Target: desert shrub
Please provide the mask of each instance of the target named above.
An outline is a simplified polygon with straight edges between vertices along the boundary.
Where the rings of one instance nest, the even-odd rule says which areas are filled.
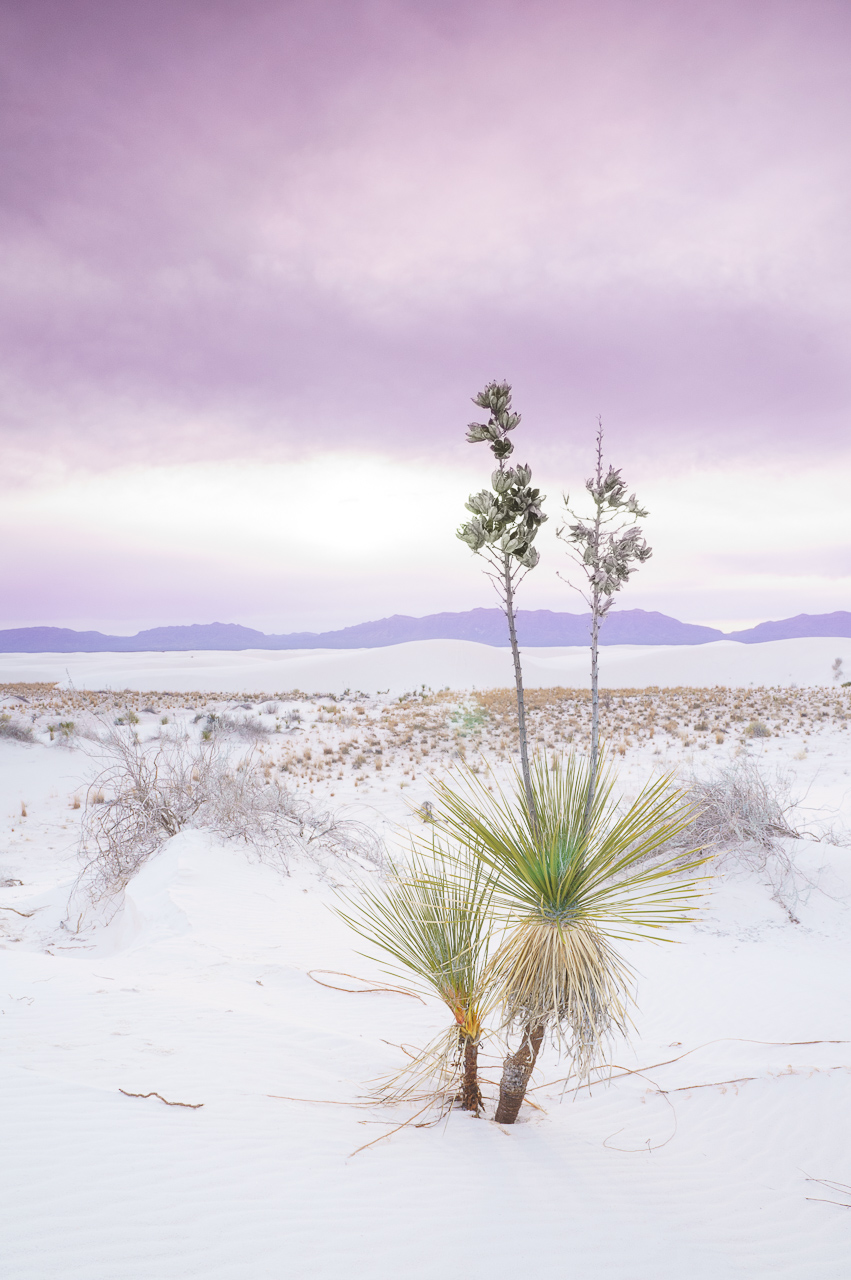
[[[744,755],[708,778],[693,778],[688,786],[689,797],[696,814],[681,838],[685,842],[719,849],[732,845],[750,845],[765,849],[771,849],[778,837],[798,837],[789,820],[792,804],[788,796],[788,786],[779,777],[772,783],[762,774],[754,760]]]
[[[30,743],[35,742],[33,731],[31,726],[14,719],[6,714],[0,714],[0,739],[4,739]]]
[[[261,764],[250,754],[236,759],[225,743],[215,739],[194,747],[187,738],[161,738],[142,744],[136,735],[112,731],[100,743],[109,763],[89,785],[81,828],[80,857],[83,864],[71,897],[86,904],[116,899],[139,869],[161,848],[165,841],[189,825],[211,831],[226,839],[238,839],[251,846],[260,858],[274,862],[286,871],[291,854],[303,852],[320,865],[331,859],[351,858],[361,864],[382,865],[383,844],[364,824],[340,818],[293,796],[277,781],[267,780]]]
[[[213,790],[201,809],[195,825],[214,831],[223,838],[240,840],[254,848],[260,857],[287,869],[291,855],[301,852],[308,854],[313,862],[322,865],[329,859],[350,859],[375,866],[383,865],[383,847],[379,838],[364,824],[337,816],[329,810],[320,809],[297,797],[283,786],[278,778],[267,781],[262,766],[250,757],[233,769],[225,757],[219,756],[210,771]]]
[[[694,810],[694,818],[676,840],[684,846],[699,845],[714,852],[713,865],[719,871],[739,869],[764,875],[772,892],[772,898],[795,920],[793,909],[806,883],[784,841],[801,838],[801,833],[792,826],[791,816],[794,806],[787,780],[778,774],[771,780],[761,772],[756,762],[745,754],[709,778],[693,778],[688,787],[688,796]]]
[[[83,866],[75,888],[93,902],[118,894],[152,854],[195,815],[208,794],[209,768],[198,768],[198,759],[191,754],[183,740],[163,741],[143,745],[134,734],[123,734],[112,730],[101,743],[109,763],[92,782],[86,792],[80,850]]]
[[[771,731],[761,720],[754,720],[747,725],[744,732],[747,737],[756,738],[766,738],[771,737]]]
[[[224,713],[219,715],[210,715],[207,719],[207,726],[211,736],[230,737],[247,742],[256,742],[269,737],[273,730],[260,721]]]

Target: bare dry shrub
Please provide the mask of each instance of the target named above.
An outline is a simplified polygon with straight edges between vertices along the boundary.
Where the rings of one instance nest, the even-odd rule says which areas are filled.
[[[708,846],[723,846],[733,844],[747,844],[770,850],[778,837],[799,838],[799,834],[791,825],[789,818],[793,805],[789,797],[788,785],[781,777],[770,783],[749,756],[743,755],[711,777],[703,779],[693,778],[689,785],[689,797],[696,810],[696,817],[683,838]]]
[[[739,869],[764,874],[772,891],[772,898],[797,922],[792,909],[800,896],[804,880],[784,842],[801,838],[801,833],[791,825],[791,814],[796,805],[790,796],[788,781],[780,773],[770,782],[750,756],[743,755],[709,778],[691,778],[687,795],[695,811],[694,819],[677,839],[677,844],[697,846],[716,851],[712,862],[719,871]]]
[[[215,785],[195,825],[214,831],[223,838],[240,840],[253,847],[264,860],[273,861],[286,871],[291,855],[304,852],[321,865],[326,858],[353,859],[360,863],[382,866],[384,857],[382,842],[365,824],[336,816],[331,811],[316,808],[281,785],[279,777],[267,778],[262,764],[250,753],[233,768],[220,756],[213,771]]]
[[[32,727],[3,713],[0,717],[0,739],[4,739],[30,743],[35,741]]]
[[[143,744],[136,734],[112,730],[101,743],[109,762],[88,787],[81,831],[80,855],[83,865],[71,897],[89,904],[116,899],[139,869],[171,837],[187,826],[208,830],[223,838],[240,840],[253,848],[259,857],[287,871],[290,855],[304,853],[321,866],[329,859],[352,859],[361,864],[383,865],[383,844],[365,825],[316,809],[264,775],[262,762],[255,760],[253,750],[240,757],[216,738],[196,746],[186,737],[161,737]]]
[[[81,832],[80,852],[83,865],[76,886],[92,903],[119,893],[145,862],[169,838],[183,828],[198,811],[209,793],[211,752],[192,753],[186,739],[161,739],[143,745],[134,733],[121,733],[113,728],[100,743],[109,762],[87,789]]]
[[[255,743],[269,737],[273,731],[271,727],[256,719],[241,717],[226,713],[208,717],[208,725],[211,732],[211,737],[229,737],[246,742]]]

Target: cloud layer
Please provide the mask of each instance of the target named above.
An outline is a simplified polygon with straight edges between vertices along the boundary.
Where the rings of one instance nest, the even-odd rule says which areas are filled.
[[[0,7],[2,206],[0,218],[0,429],[4,454],[0,490],[14,483],[38,507],[44,486],[140,467],[153,487],[204,463],[279,464],[364,454],[389,468],[427,463],[467,469],[463,431],[471,394],[492,375],[512,378],[524,417],[524,454],[563,483],[576,484],[597,412],[604,414],[613,446],[638,476],[676,476],[697,468],[801,468],[816,453],[842,472],[848,456],[851,179],[846,134],[851,105],[851,13],[843,2],[763,0],[702,6],[674,0],[523,1],[308,0],[130,4],[129,0],[32,0]],[[0,584],[16,622],[41,609],[51,568],[27,540],[29,587]],[[164,592],[156,621],[170,621],[179,581],[152,559]],[[83,554],[90,535],[68,514],[67,545]],[[784,531],[777,556],[795,551]]]

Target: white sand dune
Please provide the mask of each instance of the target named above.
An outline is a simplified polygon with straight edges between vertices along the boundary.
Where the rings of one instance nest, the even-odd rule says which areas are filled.
[[[393,994],[354,996],[315,985],[311,968],[373,974],[331,912],[331,890],[305,871],[288,879],[192,831],[175,838],[132,884],[123,916],[85,947],[2,951],[4,1150],[0,1181],[5,1208],[3,1274],[18,1280],[170,1280],[202,1274],[212,1280],[363,1277],[514,1276],[520,1266],[557,1276],[562,1265],[609,1280],[710,1280],[741,1277],[829,1280],[843,1276],[849,1239],[841,1210],[808,1202],[805,1174],[846,1179],[847,1048],[837,1045],[790,1046],[786,1041],[848,1038],[848,912],[818,894],[794,927],[757,883],[718,885],[699,929],[677,931],[680,947],[640,948],[639,1043],[616,1058],[640,1069],[694,1050],[685,1060],[559,1102],[560,1084],[533,1094],[543,1108],[509,1133],[458,1112],[435,1129],[409,1129],[369,1152],[350,1153],[393,1126],[394,1116],[358,1108],[366,1081],[399,1065],[395,1042],[420,1043],[441,1028],[441,1011]],[[197,1111],[120,1095],[119,1089],[205,1105]],[[564,1070],[549,1053],[538,1079],[558,1080]],[[848,892],[847,871],[836,865],[830,887]]]
[[[546,1050],[520,1123],[508,1130],[456,1110],[434,1128],[407,1127],[369,1150],[353,1153],[412,1114],[363,1106],[368,1083],[401,1067],[405,1046],[422,1046],[446,1026],[441,1006],[386,992],[351,994],[316,984],[310,971],[333,970],[387,983],[337,915],[331,877],[303,858],[285,876],[242,843],[223,844],[204,830],[185,830],[165,844],[131,881],[114,920],[73,934],[61,926],[76,871],[79,815],[70,802],[96,764],[95,743],[48,743],[0,745],[0,989],[0,1095],[2,1111],[0,1274],[4,1280],[370,1280],[593,1276],[599,1280],[845,1280],[851,1243],[849,1210],[808,1199],[851,1200],[807,1176],[851,1185],[846,1119],[851,1095],[851,853],[816,840],[787,841],[797,868],[793,919],[764,875],[740,872],[715,879],[696,923],[675,929],[671,944],[625,947],[638,981],[633,1044],[616,1044],[617,1080],[563,1097],[564,1062]],[[764,768],[794,769],[811,818],[817,803],[830,817],[849,807],[848,732],[839,721],[817,733],[794,728],[751,748]],[[427,776],[408,787],[402,756],[374,776],[368,795],[349,780],[316,784],[318,803],[344,805],[383,834],[410,816],[405,797],[426,798]],[[633,792],[655,767],[651,744],[632,749],[619,768],[624,792]],[[156,685],[195,673],[189,656],[159,655],[147,671]],[[247,677],[269,655],[229,655],[228,685],[287,682]],[[317,705],[305,703],[299,741],[319,751]],[[199,734],[194,712],[173,713],[173,729]],[[822,660],[811,644],[797,671]],[[497,1054],[483,1060],[490,1080],[500,1070]],[[728,677],[742,683],[749,670],[729,666]],[[17,678],[46,678],[22,665]],[[750,663],[755,646],[734,652]]]
[[[699,930],[678,930],[681,947],[641,949],[640,1044],[627,1065],[656,1064],[705,1044],[683,1062],[559,1103],[559,1085],[534,1095],[545,1108],[509,1134],[459,1113],[433,1131],[410,1129],[372,1151],[350,1158],[351,1151],[390,1128],[356,1106],[366,1080],[396,1064],[393,1042],[415,1043],[440,1029],[441,1012],[394,995],[351,996],[314,985],[308,969],[372,972],[328,908],[332,893],[307,872],[287,879],[196,832],[178,836],[135,878],[122,917],[77,952],[20,950],[3,952],[3,1204],[15,1207],[4,1227],[5,1274],[18,1280],[170,1280],[202,1273],[214,1280],[359,1277],[508,1276],[522,1263],[548,1276],[554,1256],[609,1280],[716,1280],[720,1277],[842,1277],[848,1226],[830,1206],[807,1203],[803,1170],[837,1178],[848,1172],[843,1126],[829,1120],[844,1113],[848,1083],[842,1046],[791,1047],[784,1041],[847,1036],[847,913],[819,894],[796,929],[756,883],[718,886]],[[195,1111],[119,1094],[120,1089],[205,1105]],[[540,1078],[563,1074],[550,1054]],[[817,980],[826,964],[842,988]]]
[[[510,651],[467,641],[426,640],[379,648],[350,650],[318,650],[113,654],[9,654],[0,656],[0,681],[57,681],[85,688],[192,691],[280,691],[298,689],[305,693],[357,691],[373,694],[382,689],[396,696],[420,687],[461,689],[506,687],[514,683]],[[851,669],[851,642],[828,638],[807,638],[747,645],[725,640],[697,646],[605,646],[600,651],[600,681],[603,687],[797,685],[831,684],[833,659],[843,656]],[[587,648],[527,648],[523,654],[524,679],[528,687],[583,687],[588,681],[589,657]]]

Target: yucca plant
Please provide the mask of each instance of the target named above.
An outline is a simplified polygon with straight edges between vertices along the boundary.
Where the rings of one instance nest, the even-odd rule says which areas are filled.
[[[406,1075],[420,1080],[430,1075],[432,1092],[478,1114],[483,1106],[478,1078],[478,1051],[487,1009],[485,975],[489,951],[492,877],[487,865],[478,859],[452,858],[433,841],[430,848],[414,848],[406,865],[393,865],[389,884],[378,889],[364,887],[356,896],[346,896],[346,909],[337,913],[380,954],[361,953],[380,960],[385,971],[413,982],[414,987],[438,997],[452,1014],[453,1023],[439,1041],[416,1059]]]
[[[660,936],[665,927],[689,918],[698,887],[692,873],[700,859],[650,857],[686,826],[691,816],[683,792],[673,787],[669,776],[650,783],[623,813],[612,796],[613,778],[604,765],[599,769],[591,810],[587,808],[592,762],[572,755],[549,763],[543,755],[533,761],[531,773],[536,821],[531,815],[520,771],[507,792],[481,774],[462,773],[459,787],[436,784],[435,828],[485,867],[495,882],[489,903],[502,927],[500,943],[483,973],[493,1000],[502,1006],[505,1030],[521,1033],[520,1047],[505,1059],[496,1119],[503,1124],[515,1122],[545,1036],[549,1033],[570,1053],[578,1079],[584,1078],[603,1053],[612,1030],[625,1032],[633,973],[613,944],[628,939]]]

